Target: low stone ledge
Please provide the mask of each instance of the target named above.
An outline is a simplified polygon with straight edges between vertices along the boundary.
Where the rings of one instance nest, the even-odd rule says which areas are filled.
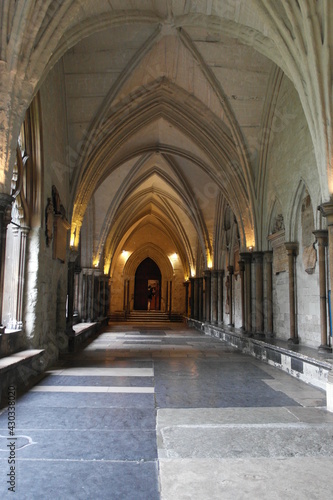
[[[187,323],[197,329],[209,335],[220,339],[244,353],[252,356],[259,360],[271,365],[307,383],[323,390],[327,391],[328,376],[332,371],[333,367],[333,363],[322,361],[292,350],[250,337],[245,336],[241,331],[237,331],[233,328],[228,327],[224,325],[216,326],[209,323],[203,323],[193,319],[187,318]]]
[[[97,333],[97,331],[102,327],[102,322],[98,321],[99,322],[87,323],[79,323],[73,326],[73,333],[69,337],[69,352],[75,352],[79,349],[80,345],[90,338],[92,336]]]
[[[327,385],[326,390],[327,406],[327,410],[331,412],[333,412],[333,372],[330,372],[328,375]]]
[[[7,393],[9,387],[14,386],[18,394],[25,392],[39,377],[43,371],[44,367],[43,358],[45,351],[44,349],[32,349],[18,352],[9,356],[0,359],[0,407],[3,407],[7,405]]]

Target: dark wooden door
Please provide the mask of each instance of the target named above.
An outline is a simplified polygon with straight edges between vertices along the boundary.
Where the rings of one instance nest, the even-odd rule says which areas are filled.
[[[159,268],[155,262],[151,258],[146,258],[138,267],[135,276],[134,310],[147,310],[148,306],[148,282],[155,281],[158,283],[157,291],[157,295],[156,299],[152,302],[151,306],[151,310],[155,309],[156,310],[160,310],[161,277],[161,273]]]

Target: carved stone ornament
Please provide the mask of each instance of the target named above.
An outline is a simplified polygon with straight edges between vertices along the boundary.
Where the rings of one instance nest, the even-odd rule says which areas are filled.
[[[280,231],[281,231],[285,230],[284,219],[283,215],[282,214],[278,214],[276,217],[275,224],[272,233],[274,234]]]
[[[302,258],[305,271],[309,274],[313,274],[314,273],[317,259],[317,253],[313,245],[311,245],[304,248],[303,249],[303,256]]]

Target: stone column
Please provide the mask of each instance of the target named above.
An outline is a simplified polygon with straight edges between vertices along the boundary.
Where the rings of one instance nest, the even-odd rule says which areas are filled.
[[[19,256],[18,279],[17,299],[16,306],[16,328],[21,329],[23,325],[23,301],[24,293],[25,271],[26,253],[26,249],[27,235],[29,234],[30,228],[26,227],[21,227],[19,233],[20,231],[20,245]]]
[[[264,254],[265,265],[266,281],[266,321],[267,335],[272,337],[273,333],[273,290],[272,273],[273,251],[266,251]]]
[[[191,276],[190,281],[190,316],[193,320],[194,318],[194,283],[195,279],[192,277]]]
[[[254,252],[253,255],[253,260],[255,264],[255,288],[256,292],[255,303],[255,332],[260,336],[264,336],[264,327],[263,304],[263,252]]]
[[[219,270],[218,273],[218,285],[217,283],[218,291],[217,314],[217,318],[218,324],[222,324],[223,322],[223,299],[224,295],[223,293],[223,289],[224,283],[223,285],[224,270]]]
[[[210,323],[211,319],[211,271],[207,269],[204,273],[205,285],[205,321]]]
[[[170,294],[169,303],[169,315],[171,318],[172,312],[172,281],[170,281],[169,288],[169,296]]]
[[[294,242],[289,242],[285,244],[288,256],[289,283],[289,295],[290,317],[290,337],[287,341],[296,344],[300,343],[299,342],[296,326],[296,311],[295,304],[296,306],[295,295],[295,258],[297,254],[298,250],[298,243]]]
[[[245,280],[245,330],[247,333],[251,333],[252,327],[252,318],[251,295],[251,271],[252,253],[247,252],[239,254],[244,262],[245,270],[244,274]]]
[[[198,282],[198,278],[194,278],[193,283],[194,281],[194,319],[198,320],[199,312],[199,291]]]
[[[245,264],[243,260],[239,260],[239,269],[241,284],[241,330],[245,331],[245,282],[244,278],[245,268]]]
[[[167,314],[169,307],[169,281],[166,281],[166,285],[165,306],[165,311]],[[190,314],[192,318],[193,309],[191,308]],[[191,298],[192,296],[192,283],[191,281]]]
[[[199,304],[198,317],[199,321],[202,321],[203,319],[203,278],[198,278],[199,296]]]
[[[319,274],[320,296],[320,312],[321,334],[321,344],[318,350],[332,352],[332,348],[329,344],[327,340],[327,304],[326,281],[326,253],[325,249],[328,244],[328,230],[318,230],[313,232],[317,240],[319,257],[318,256],[319,266]]]
[[[328,230],[328,244],[329,266],[330,288],[332,290],[333,282],[333,200],[329,201],[331,202],[324,203],[318,207],[323,215],[326,219]]]
[[[227,269],[228,269],[229,277],[229,326],[234,326],[233,319],[233,281],[234,267],[229,265]]]
[[[189,299],[189,281],[185,281],[184,283],[185,289],[185,316],[188,317],[188,313]]]
[[[11,219],[11,207],[13,200],[11,196],[0,192],[0,334],[4,332],[4,327],[2,324],[2,311],[3,301],[4,283],[5,263],[6,243],[7,227]]]
[[[214,269],[211,273],[211,320],[213,324],[217,324],[218,322],[217,310],[218,308],[218,272]]]
[[[71,250],[69,253],[68,271],[67,288],[67,303],[68,305],[66,323],[66,331],[67,335],[74,335],[75,333],[73,329],[74,304],[74,285],[75,263],[79,252]]]

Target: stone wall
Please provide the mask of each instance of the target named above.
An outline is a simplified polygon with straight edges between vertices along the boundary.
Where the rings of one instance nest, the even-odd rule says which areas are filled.
[[[297,312],[298,334],[302,343],[315,346],[320,345],[319,312],[319,299],[318,268],[312,275],[306,274],[302,261],[303,254],[302,243],[302,232],[297,230],[301,225],[301,194],[306,186],[310,195],[313,207],[317,207],[321,201],[320,189],[316,164],[313,149],[313,145],[306,121],[297,93],[288,78],[284,77],[282,82],[276,107],[269,149],[264,211],[266,219],[265,223],[267,228],[272,207],[272,203],[277,200],[282,208],[285,224],[285,241],[299,241],[300,252],[297,258]],[[274,331],[276,337],[287,340],[290,336],[289,325],[289,303],[288,270],[273,275]],[[268,245],[264,235],[263,246]]]
[[[24,328],[31,346],[35,348],[39,347],[47,350],[46,361],[50,364],[58,357],[58,348],[66,348],[67,338],[65,334],[66,322],[67,264],[53,258],[53,240],[47,247],[45,232],[45,209],[48,198],[52,198],[52,185],[56,186],[62,203],[68,215],[69,191],[68,172],[66,168],[66,116],[63,95],[63,77],[61,65],[57,65],[51,72],[40,91],[41,99],[43,143],[43,182],[44,204],[41,215],[42,227],[32,228],[29,233],[27,244],[27,256],[25,298]]]

